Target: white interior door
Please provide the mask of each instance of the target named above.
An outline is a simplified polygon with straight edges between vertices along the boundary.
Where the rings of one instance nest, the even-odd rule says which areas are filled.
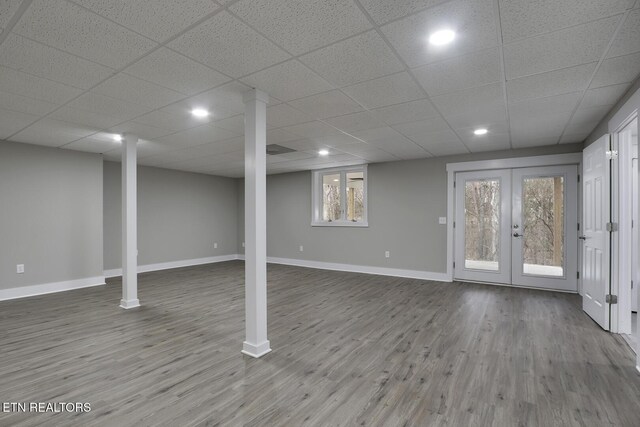
[[[559,166],[514,169],[512,176],[513,199],[512,204],[512,281],[513,285],[577,292],[578,259],[577,228],[578,223],[577,204],[577,167],[573,165]]]
[[[454,225],[455,231],[455,261],[454,270],[456,279],[489,282],[507,284],[511,284],[511,239],[510,234],[511,174],[510,170],[492,170],[486,171],[457,173],[456,178],[456,213]]]
[[[610,219],[611,192],[610,183],[610,162],[607,158],[607,153],[611,147],[608,133],[583,150],[583,218],[582,223],[583,259],[582,274],[583,296],[583,309],[591,317],[605,330],[610,330],[610,308],[605,296],[610,293],[610,235],[606,227]]]
[[[638,207],[638,147],[637,142],[634,146],[634,156],[632,160],[632,228],[633,232],[632,239],[632,261],[631,265],[632,269],[632,294],[631,307],[633,312],[638,312],[638,287],[640,284],[640,269],[637,261],[639,258],[639,235],[638,228],[639,224]]]

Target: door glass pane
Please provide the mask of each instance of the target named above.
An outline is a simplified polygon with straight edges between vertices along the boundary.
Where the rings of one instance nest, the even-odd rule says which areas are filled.
[[[500,241],[500,179],[487,179],[485,180],[471,180],[465,182],[465,268],[494,271],[499,271]]]
[[[364,200],[364,172],[349,172],[346,174],[347,186],[347,220],[355,222],[363,220]]]
[[[329,174],[323,175],[323,220],[329,222],[339,220],[341,219],[340,188],[340,173],[336,174]]]
[[[528,177],[523,179],[522,209],[523,227],[522,232],[523,258],[523,274],[534,275],[564,277],[564,178],[560,176],[554,177]]]

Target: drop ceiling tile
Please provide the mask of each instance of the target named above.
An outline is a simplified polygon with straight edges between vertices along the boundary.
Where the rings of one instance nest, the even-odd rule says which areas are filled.
[[[289,102],[291,106],[304,112],[317,119],[323,119],[356,112],[364,110],[358,104],[338,90],[331,91],[319,94]]]
[[[160,108],[185,97],[183,94],[123,73],[119,73],[99,85],[92,90],[93,92],[125,101],[142,105],[152,108]]]
[[[135,135],[140,139],[150,140],[171,134],[174,131],[166,129],[150,126],[132,121],[123,123],[108,129],[113,133],[123,134],[128,133]]]
[[[95,114],[99,114],[120,119],[121,123],[144,114],[151,110],[149,107],[127,102],[106,96],[91,92],[87,92],[70,102],[67,106],[78,110],[84,110]]]
[[[394,1],[382,0],[360,0],[360,2],[375,21],[379,24],[385,23],[391,20],[395,19],[415,13],[427,8],[449,1],[450,0],[398,0]]]
[[[70,149],[80,151],[95,153],[106,153],[115,150],[121,151],[121,143],[114,140],[113,138],[113,134],[109,133],[101,132],[94,134],[78,140],[64,146],[65,149]]]
[[[424,97],[424,93],[407,72],[403,72],[361,83],[343,88],[343,91],[361,104],[370,109],[416,100]]]
[[[298,55],[356,34],[371,27],[370,23],[365,16],[352,1],[281,0],[242,0],[230,7],[230,10],[292,54]]]
[[[42,116],[52,111],[59,106],[59,105],[36,99],[26,97],[16,94],[0,91],[0,108],[22,113],[38,116]]]
[[[465,144],[471,152],[479,152],[503,150],[510,149],[511,145],[510,135],[507,133],[491,133],[486,139],[482,139],[474,135],[475,139],[467,139],[463,137]]]
[[[290,56],[257,32],[226,12],[221,12],[210,19],[190,30],[169,44],[170,48],[228,75],[236,78],[250,74],[285,60]]]
[[[450,116],[465,114],[477,114],[484,109],[489,109],[493,107],[499,107],[504,105],[504,91],[502,82],[497,84],[491,84],[463,90],[443,95],[435,96],[431,100],[447,119]]]
[[[6,67],[0,66],[0,91],[11,93],[60,105],[65,103],[81,94],[83,90],[21,72]]]
[[[0,64],[13,69],[75,87],[87,89],[110,76],[114,71],[109,68],[25,38],[15,34],[9,34],[6,40],[0,46]]]
[[[279,129],[290,134],[295,135],[301,138],[318,138],[338,135],[342,135],[342,132],[327,124],[317,121],[285,127]]]
[[[340,134],[334,134],[313,138],[313,141],[331,147],[340,149],[345,146],[350,146],[354,144],[359,144],[363,143],[363,141],[349,134],[338,133]]]
[[[359,131],[354,133],[355,136],[365,141],[370,145],[374,146],[403,159],[431,157],[431,155],[423,148],[390,127],[382,127],[382,128]]]
[[[602,62],[591,83],[591,88],[594,88],[616,84],[633,82],[637,78],[640,73],[640,53],[606,59]]]
[[[288,105],[283,103],[273,106],[269,106],[266,111],[267,119],[267,128],[277,128],[312,121],[312,118]]]
[[[476,52],[429,64],[412,70],[418,80],[430,96],[438,95],[459,90],[502,81],[502,72],[499,52],[496,48],[484,51]]]
[[[10,136],[28,126],[39,118],[38,116],[15,111],[7,110],[0,108],[0,140],[8,139]],[[28,142],[27,140],[22,142]]]
[[[562,95],[523,101],[516,103],[510,104],[509,108],[512,142],[514,146],[523,146],[546,145],[554,138],[556,143],[561,135],[563,130],[570,118],[580,97],[580,93]]]
[[[181,115],[177,115],[158,110],[135,118],[135,122],[150,126],[152,126],[169,130],[176,132],[197,126],[203,124],[187,114]]]
[[[640,9],[636,9],[630,12],[626,20],[623,24],[612,45],[607,55],[608,58],[620,56],[638,52],[640,51]]]
[[[426,99],[417,100],[405,103],[393,105],[372,110],[382,121],[389,125],[418,121],[439,115],[432,103]]]
[[[431,145],[427,147],[428,151],[435,156],[448,156],[453,155],[468,154],[469,150],[460,142],[450,142],[448,143],[444,143]]]
[[[446,119],[451,126],[455,128],[473,127],[474,128],[486,126],[487,124],[501,122],[507,120],[506,107],[503,103],[497,103],[474,111],[472,110],[464,111],[458,114],[449,114],[445,116]]]
[[[345,132],[353,132],[361,130],[379,128],[380,126],[380,118],[371,112],[364,111],[356,113],[340,116],[325,120],[331,125]]]
[[[396,130],[408,138],[418,143],[422,140],[423,136],[430,133],[450,130],[449,124],[440,117],[434,117],[429,119],[421,121],[402,124],[391,126]]]
[[[142,79],[187,95],[194,95],[208,89],[213,88],[231,80],[222,74],[168,49],[160,48],[124,70],[126,73]]]
[[[589,136],[590,132],[586,133],[576,134],[569,134],[565,133],[561,138],[560,140],[560,144],[581,143],[585,141],[588,136]]]
[[[207,124],[189,129],[170,135],[164,137],[156,138],[156,142],[164,143],[176,147],[183,147],[200,145],[228,139],[238,136],[238,134],[234,132],[213,126],[212,124]]]
[[[493,144],[509,144],[509,127],[507,121],[502,122],[488,123],[482,125],[482,127],[488,130],[488,133],[484,135],[475,135],[474,131],[480,127],[480,126],[474,127],[465,127],[455,128],[456,132],[464,143],[471,149],[473,146]]]
[[[433,154],[435,154],[430,148],[437,145],[458,143],[461,144],[460,138],[450,129],[445,129],[437,131],[427,131],[409,136],[410,139]]]
[[[532,135],[517,135],[512,137],[512,147],[515,149],[519,148],[534,147],[546,146],[553,145],[557,145],[560,135],[547,136],[539,137],[534,134]]]
[[[330,82],[340,87],[353,84],[398,72],[403,70],[403,66],[381,37],[374,30],[352,37],[348,39],[323,48],[301,57],[300,60]]]
[[[261,90],[273,96],[282,101],[288,101],[327,91],[333,89],[333,86],[317,75],[297,60],[291,60],[286,62],[255,73],[242,79],[242,82],[250,86]]]
[[[531,99],[564,94],[585,90],[592,75],[595,70],[597,63],[595,63],[586,64],[554,71],[529,76],[507,81],[506,85],[508,98],[508,102],[515,102],[527,99]]]
[[[76,3],[80,4],[98,14],[116,22],[123,26],[135,31],[159,42],[167,39],[182,31],[203,17],[213,12],[219,8],[215,3],[209,0],[192,0],[186,1],[164,0],[150,0],[120,1],[115,4],[110,0],[72,0]]]
[[[492,0],[457,0],[445,3],[383,26],[382,30],[397,51],[410,67],[417,67],[425,64],[471,52],[487,49],[498,45],[497,19],[495,14]],[[452,45],[438,47],[429,45],[426,40],[430,32],[436,31],[441,28],[452,28],[456,33],[456,38]]]
[[[298,140],[302,138],[299,135],[293,134],[284,130],[286,128],[281,128],[277,129],[267,130],[266,135],[266,140],[267,144],[284,144],[286,147],[286,143]]]
[[[23,0],[4,0],[0,2],[0,32],[2,32],[1,30],[6,27],[13,16],[17,11],[19,7]]]
[[[616,16],[534,37],[517,42],[504,45],[504,55],[505,67],[508,81],[515,78],[598,61],[603,54],[615,29],[620,17]]]
[[[588,90],[585,95],[585,96],[580,105],[580,108],[603,106],[609,106],[611,109],[615,103],[624,95],[631,85],[630,83],[625,83],[623,84],[608,86]]]
[[[596,106],[590,106],[584,107],[581,105],[576,111],[568,125],[565,133],[570,134],[574,134],[590,132],[595,128],[611,109],[611,106],[604,105]]]
[[[549,32],[611,16],[622,13],[633,5],[634,0],[613,0],[604,2],[599,0],[563,0],[555,1],[533,0],[500,0],[500,12],[504,42],[508,43],[516,40],[531,37],[543,33]]]
[[[156,46],[154,42],[86,10],[74,4],[61,0],[35,0],[28,9],[14,28],[14,32],[26,37],[57,48],[109,67],[118,69],[149,51]]]
[[[78,109],[67,106],[62,107],[50,115],[51,118],[91,128],[100,129],[106,129],[121,122],[123,120],[102,114],[97,114],[84,109]]]
[[[190,111],[193,107],[206,108],[212,112],[212,119],[230,117],[235,114],[244,113],[245,108],[243,98],[243,94],[252,88],[242,83],[238,82],[231,82],[187,99],[175,105],[186,107]]]
[[[95,133],[99,129],[85,127],[80,125],[72,124],[52,119],[45,118],[36,122],[12,137],[12,141],[22,142],[55,147],[61,146]]]
[[[220,120],[216,120],[212,122],[213,125],[220,128],[234,132],[237,134],[244,134],[244,115],[242,114]]]

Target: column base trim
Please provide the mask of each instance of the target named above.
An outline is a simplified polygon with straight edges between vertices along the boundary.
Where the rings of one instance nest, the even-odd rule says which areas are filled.
[[[258,345],[255,345],[247,342],[247,341],[243,342],[243,349],[241,353],[255,358],[259,358],[268,353],[272,351],[270,347],[270,343],[268,340]]]
[[[140,304],[139,299],[135,299],[129,300],[121,299],[120,307],[124,309],[130,309],[138,307],[140,307]]]

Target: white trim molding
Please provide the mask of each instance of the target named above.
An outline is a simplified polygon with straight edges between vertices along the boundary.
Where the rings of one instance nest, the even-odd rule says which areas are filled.
[[[16,299],[66,291],[90,287],[105,285],[105,276],[94,276],[96,277],[91,277],[66,281],[56,282],[5,289],[0,289],[0,301]]]
[[[139,265],[137,271],[141,273],[171,269],[192,266],[215,263],[234,260],[238,260],[238,254],[228,254],[230,255],[225,255],[201,258],[167,262],[161,263],[143,265]],[[104,277],[109,278],[118,277],[122,275],[122,269],[112,269],[104,271]]]
[[[400,269],[394,268],[355,265],[295,259],[272,257],[267,257],[267,262],[269,263],[303,267],[326,270],[340,271],[378,275],[408,278],[423,280],[445,282],[452,282],[448,278],[447,274],[443,272],[432,272],[417,270]]]

